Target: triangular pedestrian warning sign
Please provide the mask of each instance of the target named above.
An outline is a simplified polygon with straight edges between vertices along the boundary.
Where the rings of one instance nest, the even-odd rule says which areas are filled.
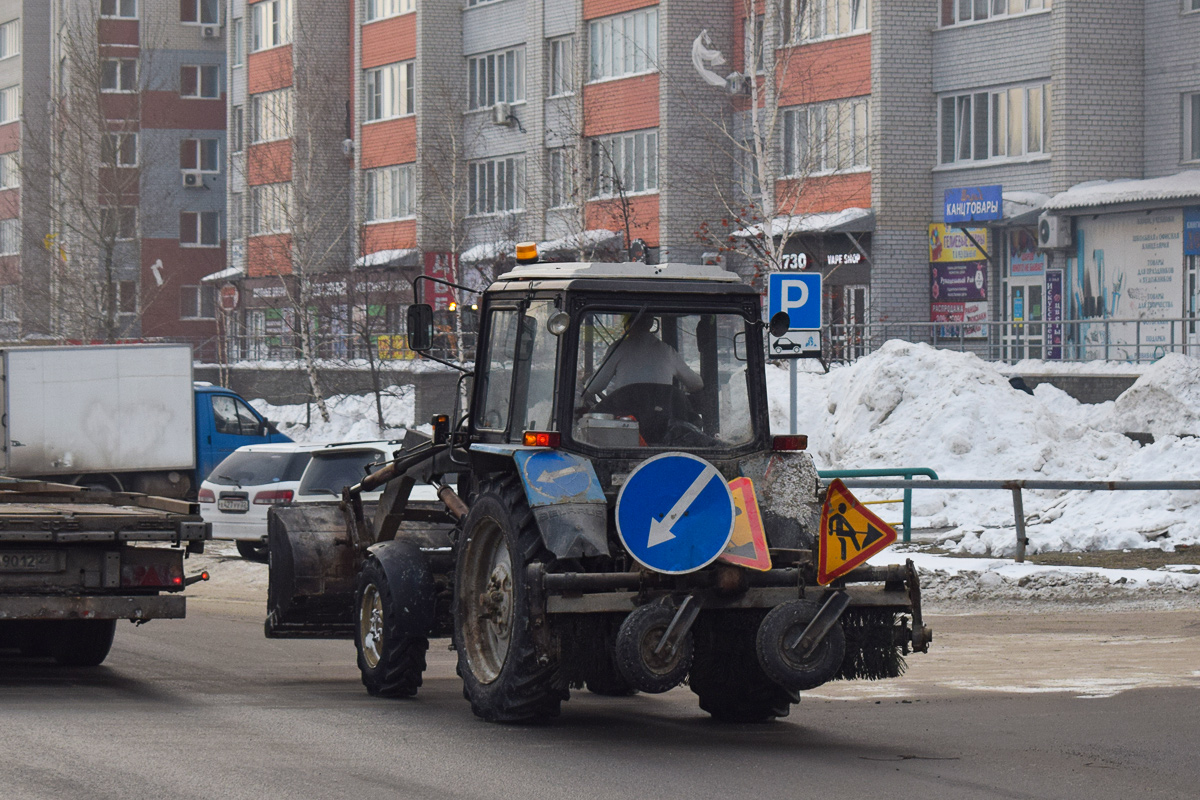
[[[735,508],[734,526],[730,541],[718,560],[761,571],[771,570],[771,563],[762,520],[752,482],[749,478],[740,477],[729,482],[729,487],[734,500]]]
[[[855,498],[840,479],[834,479],[828,487],[821,517],[818,550],[818,584],[825,585],[846,574],[894,542],[897,537],[896,532]]]

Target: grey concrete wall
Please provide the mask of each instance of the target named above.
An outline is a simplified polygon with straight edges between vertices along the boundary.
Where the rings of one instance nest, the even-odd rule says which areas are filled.
[[[1199,169],[1200,163],[1182,161],[1182,98],[1184,94],[1200,92],[1200,11],[1184,13],[1182,0],[1145,0],[1145,116],[1144,121],[1145,177],[1157,177],[1174,173],[1184,169]]]

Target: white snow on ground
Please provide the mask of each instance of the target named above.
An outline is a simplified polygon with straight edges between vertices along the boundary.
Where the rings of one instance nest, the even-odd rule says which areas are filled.
[[[893,341],[851,365],[835,366],[825,375],[814,361],[800,361],[798,381],[799,432],[809,435],[809,449],[819,468],[930,467],[945,479],[1167,480],[1200,478],[1200,360],[1172,354],[1152,365],[1092,364],[1078,366],[1029,361],[1015,366],[986,362],[973,355],[936,349],[927,345]],[[916,559],[934,596],[949,598],[987,590],[991,596],[1021,596],[1036,589],[1042,598],[1060,593],[1063,599],[1137,589],[1146,592],[1200,592],[1200,566],[1149,570],[1110,570],[1013,564],[1015,530],[1011,492],[997,491],[914,490],[913,528],[940,530],[939,544],[952,552],[991,558],[954,558],[921,553],[899,545],[876,557],[877,562]],[[1055,492],[1026,490],[1023,495],[1030,552],[1176,548],[1200,545],[1200,492]],[[330,398],[331,421],[323,424],[314,404],[311,427],[305,427],[306,406],[274,406],[255,400],[254,405],[298,441],[339,441],[397,436],[414,423],[412,386],[390,387],[384,399],[385,431],[378,431],[371,395]],[[1032,396],[1011,388],[1008,376],[1050,372],[1077,374],[1141,374],[1134,385],[1114,402],[1084,405],[1050,385],[1039,385]],[[788,432],[788,370],[770,365],[766,374],[773,429],[777,433]],[[899,504],[875,507],[888,522],[902,518]],[[1123,432],[1153,432],[1155,443],[1141,446]],[[862,499],[896,499],[900,491],[859,492]]]

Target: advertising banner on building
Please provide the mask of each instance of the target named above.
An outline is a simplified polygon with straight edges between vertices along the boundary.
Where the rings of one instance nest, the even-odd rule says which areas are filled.
[[[1190,256],[1200,255],[1200,207],[1184,208],[1184,238],[1183,242],[1184,254]]]
[[[430,252],[424,254],[424,275],[446,281],[458,282],[458,257],[456,253]],[[457,301],[457,289],[431,281],[424,281],[421,290],[423,294],[422,301],[431,305],[435,311],[444,311],[449,309],[450,303]]]
[[[1045,315],[1046,325],[1046,359],[1051,360],[1062,359],[1064,298],[1063,293],[1063,270],[1047,270],[1045,277],[1046,307]]]
[[[935,223],[929,227],[931,284],[930,295],[930,321],[944,324],[935,331],[939,337],[987,338],[988,333],[986,323],[989,317],[988,304],[988,264],[984,250],[990,247],[987,228],[971,228],[969,236],[962,230]],[[956,323],[965,323],[961,331]]]
[[[1184,230],[1183,213],[1177,210],[1157,210],[1150,213],[1116,214],[1077,218],[1076,242],[1080,258],[1069,291],[1071,316],[1085,320],[1147,320],[1181,318],[1184,314],[1183,236]],[[1167,348],[1182,340],[1181,325],[1169,323],[1136,325],[1131,323],[1082,324],[1081,337],[1090,357],[1116,359],[1150,359],[1162,356],[1159,347]]]

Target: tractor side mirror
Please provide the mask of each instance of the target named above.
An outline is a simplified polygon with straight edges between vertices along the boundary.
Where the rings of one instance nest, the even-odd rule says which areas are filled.
[[[407,316],[407,338],[410,349],[419,352],[428,350],[432,347],[433,333],[433,311],[430,304],[421,303],[409,305]]]
[[[770,333],[777,338],[783,336],[790,328],[790,318],[787,312],[781,311],[772,316],[769,322],[768,327]]]

